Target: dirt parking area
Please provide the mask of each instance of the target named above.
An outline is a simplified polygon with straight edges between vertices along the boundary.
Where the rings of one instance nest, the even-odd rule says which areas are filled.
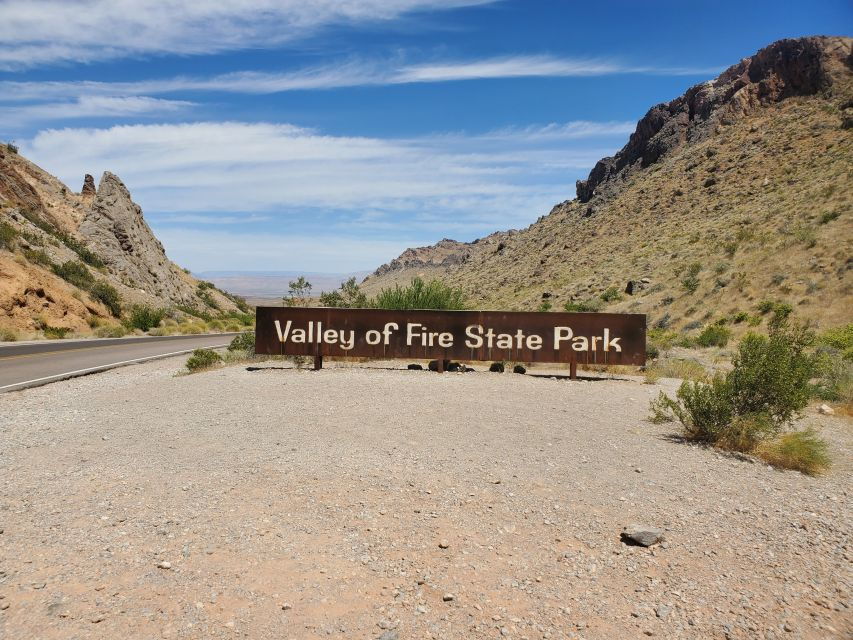
[[[646,386],[640,379],[580,381],[484,372],[453,374],[357,367],[329,367],[319,372],[274,368],[251,371],[239,366],[176,377],[184,359],[169,359],[0,396],[0,638],[380,638],[384,640],[434,638],[851,638],[851,422],[809,410],[805,420],[830,441],[836,464],[827,476],[812,478],[679,442],[673,426],[646,423],[648,400],[675,381]],[[620,542],[621,528],[635,522],[665,529],[666,542],[647,548]]]

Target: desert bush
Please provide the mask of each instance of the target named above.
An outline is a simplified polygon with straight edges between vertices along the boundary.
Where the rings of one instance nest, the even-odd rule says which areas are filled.
[[[653,346],[658,353],[670,350],[675,344],[679,336],[677,332],[673,331],[669,331],[663,328],[651,328],[647,334],[647,344]]]
[[[732,324],[738,324],[743,323],[749,319],[749,314],[744,311],[733,313],[732,318]]]
[[[700,262],[694,262],[689,265],[684,276],[681,281],[682,287],[689,293],[695,293],[699,286],[700,282],[698,275],[701,272],[702,266]]]
[[[653,368],[647,367],[644,373],[644,384],[656,384],[661,376],[658,371]]]
[[[787,433],[776,439],[760,446],[757,452],[760,457],[770,464],[778,467],[797,470],[810,475],[815,475],[827,469],[831,463],[828,453],[828,445],[813,430],[807,429],[803,431]]]
[[[337,290],[330,292],[321,292],[320,299],[320,305],[325,307],[348,308],[365,308],[371,306],[367,297],[360,289],[355,278],[353,277],[342,283]]]
[[[697,337],[696,340],[697,344],[703,347],[717,346],[721,347],[727,344],[731,336],[731,330],[719,324],[708,325]]]
[[[241,330],[242,325],[235,321],[229,321],[225,326],[225,332],[236,332]]]
[[[27,260],[31,263],[47,267],[52,267],[53,264],[50,258],[45,251],[41,250],[27,249],[23,249],[22,253]]]
[[[826,330],[817,336],[817,343],[834,349],[841,353],[842,357],[847,360],[853,360],[853,322],[846,325]]]
[[[0,222],[0,249],[13,250],[15,246],[15,239],[18,234],[17,230],[11,225],[5,222]]]
[[[253,326],[255,321],[255,314],[248,312],[236,312],[232,311],[225,315],[223,319],[232,319],[239,323],[242,326]]]
[[[92,298],[104,304],[110,311],[113,316],[119,317],[121,313],[121,299],[120,295],[116,289],[105,281],[98,281],[91,287],[90,292]]]
[[[148,305],[138,304],[132,306],[128,311],[126,322],[128,327],[145,331],[158,326],[163,319],[166,313],[165,309],[151,307]]]
[[[832,347],[822,346],[816,351],[817,371],[817,378],[810,385],[810,395],[821,400],[833,402],[839,402],[846,406],[853,405],[853,361],[847,358],[839,351]]]
[[[188,359],[185,365],[188,371],[193,372],[209,368],[221,362],[223,358],[217,353],[210,349],[195,349]]]
[[[401,310],[420,309],[462,310],[466,308],[465,296],[461,290],[452,288],[438,280],[433,280],[427,283],[422,279],[416,277],[411,282],[409,286],[403,287],[396,285],[392,288],[382,289],[373,302],[376,308]]]
[[[752,451],[760,444],[778,436],[808,403],[810,380],[816,372],[816,360],[807,351],[815,336],[807,327],[789,324],[787,318],[780,318],[771,323],[769,336],[747,334],[733,359],[733,369],[724,375],[717,375],[709,382],[683,382],[674,399],[662,392],[651,404],[652,421],[675,420],[681,423],[686,438],[731,450]]]
[[[820,224],[826,224],[838,218],[841,214],[841,210],[833,210],[835,211],[826,212],[822,214],[819,220]]]
[[[299,276],[297,280],[289,282],[288,296],[283,297],[282,299],[285,306],[294,306],[303,307],[307,305],[313,285],[303,276]]]
[[[72,260],[59,265],[54,265],[53,268],[54,273],[71,284],[81,289],[87,290],[94,284],[94,279],[86,266],[81,262]]]
[[[81,259],[85,263],[96,268],[103,268],[105,264],[100,257],[91,251],[75,238],[61,231],[57,231],[53,234],[58,238],[70,249],[76,253]]]
[[[704,381],[708,380],[708,374],[706,370],[698,361],[690,359],[666,358],[660,358],[646,368],[647,372],[652,371],[659,377],[672,378],[685,380]]]
[[[44,324],[41,328],[43,332],[45,337],[51,339],[64,339],[73,329],[66,327],[56,327]]]
[[[207,329],[206,324],[200,321],[195,321],[197,322],[192,322],[183,324],[179,326],[179,330],[181,334],[188,335],[196,335],[206,333]]]
[[[18,335],[15,331],[10,328],[0,328],[0,342],[13,342],[18,340]]]
[[[103,338],[117,338],[125,336],[128,332],[127,328],[120,324],[111,324],[98,327],[95,331],[95,336]]]
[[[599,312],[603,307],[603,302],[598,298],[590,298],[584,301],[569,301],[565,303],[564,310],[568,312]]]
[[[547,312],[551,310],[553,306],[552,302],[549,300],[543,300],[537,309],[538,312]]]
[[[244,332],[239,335],[234,337],[228,347],[228,351],[243,351],[254,355],[255,345],[255,332]]]
[[[215,319],[207,323],[209,329],[213,331],[222,331],[224,328],[224,323],[220,320]]]
[[[614,286],[611,286],[604,291],[600,296],[601,300],[605,302],[611,302],[620,301],[622,297],[621,293],[618,287]]]
[[[9,153],[16,154],[18,154],[19,150],[18,146],[15,145],[13,141],[9,141],[5,145]]]

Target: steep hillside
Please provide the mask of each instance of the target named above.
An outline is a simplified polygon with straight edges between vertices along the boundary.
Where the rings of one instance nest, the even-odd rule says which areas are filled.
[[[618,155],[598,161],[587,180],[577,183],[577,199],[562,203],[525,230],[497,235],[496,242],[449,243],[417,250],[417,263],[401,258],[379,269],[363,283],[369,292],[416,275],[436,276],[465,290],[478,307],[536,309],[544,302],[558,310],[568,303],[600,304],[607,310],[648,312],[651,322],[682,329],[740,311],[755,314],[760,300],[788,301],[802,315],[828,326],[850,320],[853,306],[851,207],[853,203],[853,76],[850,38],[819,37],[779,41],[725,71],[715,80],[692,88],[679,98],[651,109]]]
[[[169,260],[122,182],[113,174],[105,173],[96,189],[92,176],[86,175],[81,193],[74,193],[58,180],[18,154],[13,146],[0,145],[0,329],[29,333],[51,327],[83,333],[100,324],[117,321],[123,310],[137,303],[159,308],[178,307],[207,316],[238,311],[238,302],[192,277]]]

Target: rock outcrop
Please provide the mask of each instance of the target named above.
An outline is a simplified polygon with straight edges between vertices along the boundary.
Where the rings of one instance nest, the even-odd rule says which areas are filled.
[[[84,178],[84,182],[83,186],[81,190],[81,196],[86,197],[94,197],[97,191],[95,185],[94,179],[92,175],[86,174]]]
[[[641,119],[626,145],[614,157],[606,157],[596,163],[586,180],[578,181],[576,187],[578,200],[584,204],[597,195],[610,196],[635,168],[646,168],[685,143],[699,141],[714,133],[718,124],[728,124],[732,118],[745,116],[756,108],[794,96],[808,96],[831,90],[839,79],[846,85],[835,89],[849,92],[849,81],[843,71],[852,67],[851,39],[842,37],[811,37],[778,41],[731,67],[714,80],[692,87],[683,95],[668,103],[656,105]]]
[[[141,208],[132,200],[129,192],[121,180],[112,173],[104,172],[91,205],[79,228],[79,233],[85,240],[87,245],[104,261],[108,268],[128,286],[142,290],[154,296],[187,303],[194,299],[194,288],[179,276],[176,268],[166,256],[163,246],[156,238],[143,217]]]
[[[532,310],[547,302],[551,309],[592,308],[649,314],[649,326],[692,331],[714,320],[738,318],[737,331],[746,326],[742,318],[757,313],[757,300],[785,300],[800,314],[822,327],[847,322],[853,301],[853,239],[850,221],[853,183],[848,179],[853,148],[853,70],[850,37],[812,37],[776,42],[723,72],[717,79],[688,89],[683,96],[651,108],[621,151],[597,163],[586,180],[578,183],[578,198],[560,203],[524,230],[495,234],[471,243],[440,244],[409,251],[378,270],[363,283],[371,295],[381,288],[409,282],[414,275],[436,278],[462,290],[478,308]],[[698,269],[698,288],[682,284],[688,268]]]

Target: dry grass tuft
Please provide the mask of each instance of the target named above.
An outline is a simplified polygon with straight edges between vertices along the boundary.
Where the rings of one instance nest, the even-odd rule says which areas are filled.
[[[827,452],[827,444],[811,428],[807,430],[787,433],[774,440],[759,446],[756,452],[762,459],[774,466],[786,469],[796,470],[809,475],[816,475],[828,469],[831,464],[830,458]]]

